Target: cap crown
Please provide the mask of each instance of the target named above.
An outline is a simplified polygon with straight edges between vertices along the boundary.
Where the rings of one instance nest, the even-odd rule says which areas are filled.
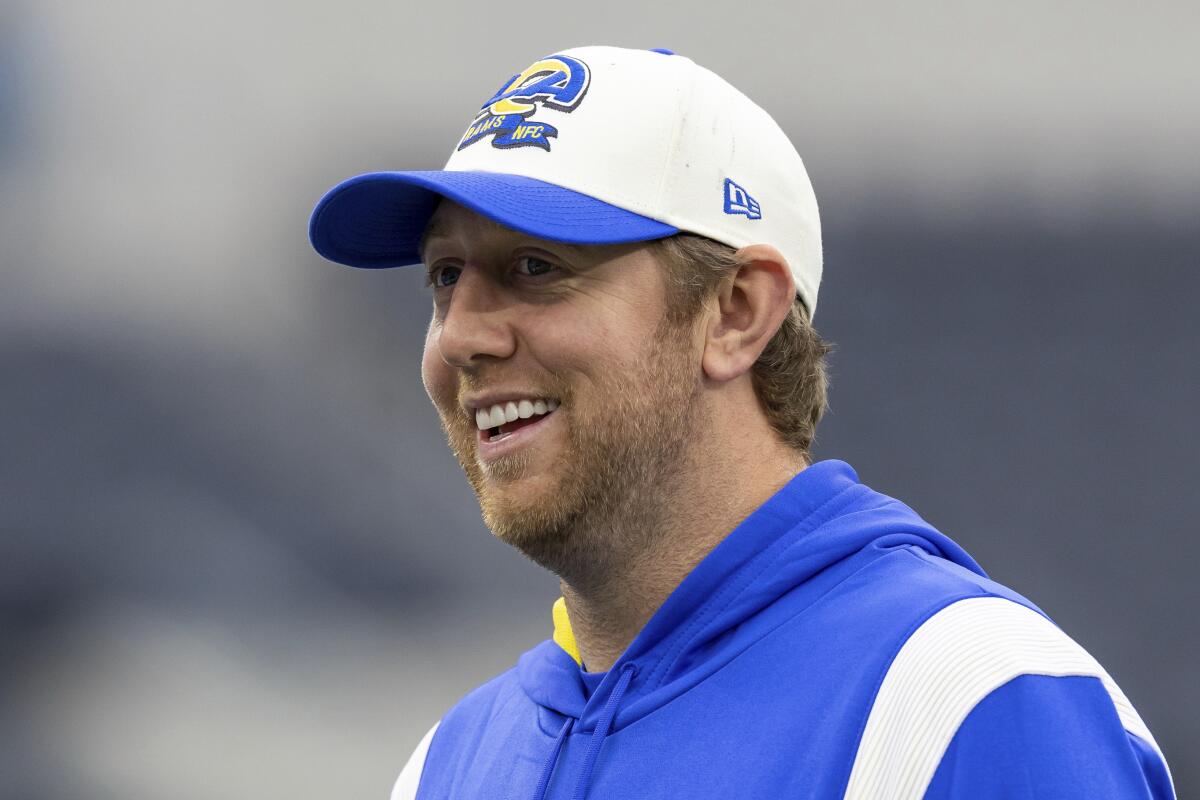
[[[780,249],[790,266],[799,294],[811,314],[815,309],[822,268],[821,230],[816,200],[803,162],[786,135],[767,113],[720,77],[683,56],[594,45],[566,50],[538,61],[509,80],[485,104],[465,132],[444,168],[449,171],[480,171],[520,175],[564,187],[649,218],[738,247],[764,242]]]

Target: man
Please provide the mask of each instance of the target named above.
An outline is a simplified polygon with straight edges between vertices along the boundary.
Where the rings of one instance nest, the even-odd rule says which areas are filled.
[[[871,491],[840,461],[810,462],[808,448],[825,403],[824,345],[811,327],[822,265],[817,205],[803,165],[788,139],[768,115],[718,76],[671,52],[585,47],[543,58],[503,83],[471,122],[443,172],[374,173],[344,181],[321,200],[310,223],[313,246],[331,260],[366,268],[425,263],[434,303],[422,367],[424,383],[493,532],[560,577],[563,597],[554,608],[554,636],[523,655],[515,667],[464,697],[423,739],[394,786],[392,798],[892,798],[1173,797],[1169,771],[1150,732],[1106,672],[1027,600],[991,581],[966,553],[900,502]]]

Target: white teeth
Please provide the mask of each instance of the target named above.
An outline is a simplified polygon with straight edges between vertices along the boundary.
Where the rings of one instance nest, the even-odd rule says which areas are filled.
[[[487,408],[480,408],[475,411],[475,420],[477,428],[485,431],[521,419],[528,419],[536,415],[540,416],[555,410],[560,406],[559,401],[552,399],[547,400],[541,399],[534,400],[528,399],[522,399],[518,401],[511,401],[501,404],[495,404]]]

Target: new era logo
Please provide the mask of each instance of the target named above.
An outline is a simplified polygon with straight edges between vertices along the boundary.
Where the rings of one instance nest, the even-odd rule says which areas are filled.
[[[745,189],[733,181],[727,178],[725,184],[724,212],[731,215],[742,214],[753,220],[761,218],[761,209],[759,203],[751,197]]]

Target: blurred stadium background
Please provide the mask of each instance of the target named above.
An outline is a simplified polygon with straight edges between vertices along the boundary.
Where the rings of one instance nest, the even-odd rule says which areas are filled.
[[[961,543],[997,578],[1033,598],[1107,666],[1156,732],[1184,797],[1196,790],[1198,597],[1195,578],[1200,261],[1200,63],[1195,48],[1200,6],[1190,2],[723,4],[609,2],[597,7],[395,2],[85,2],[9,0],[0,4],[0,626],[0,793],[20,800],[383,797],[415,741],[451,702],[547,634],[556,582],[488,536],[419,385],[418,361],[428,302],[414,271],[360,272],[323,263],[306,244],[306,217],[323,190],[358,171],[439,167],[480,101],[532,58],[584,42],[673,48],[726,76],[780,119],[806,159],[823,207],[828,262],[818,326],[835,343],[833,409],[821,431],[817,455],[848,459],[868,482],[905,500]]]

